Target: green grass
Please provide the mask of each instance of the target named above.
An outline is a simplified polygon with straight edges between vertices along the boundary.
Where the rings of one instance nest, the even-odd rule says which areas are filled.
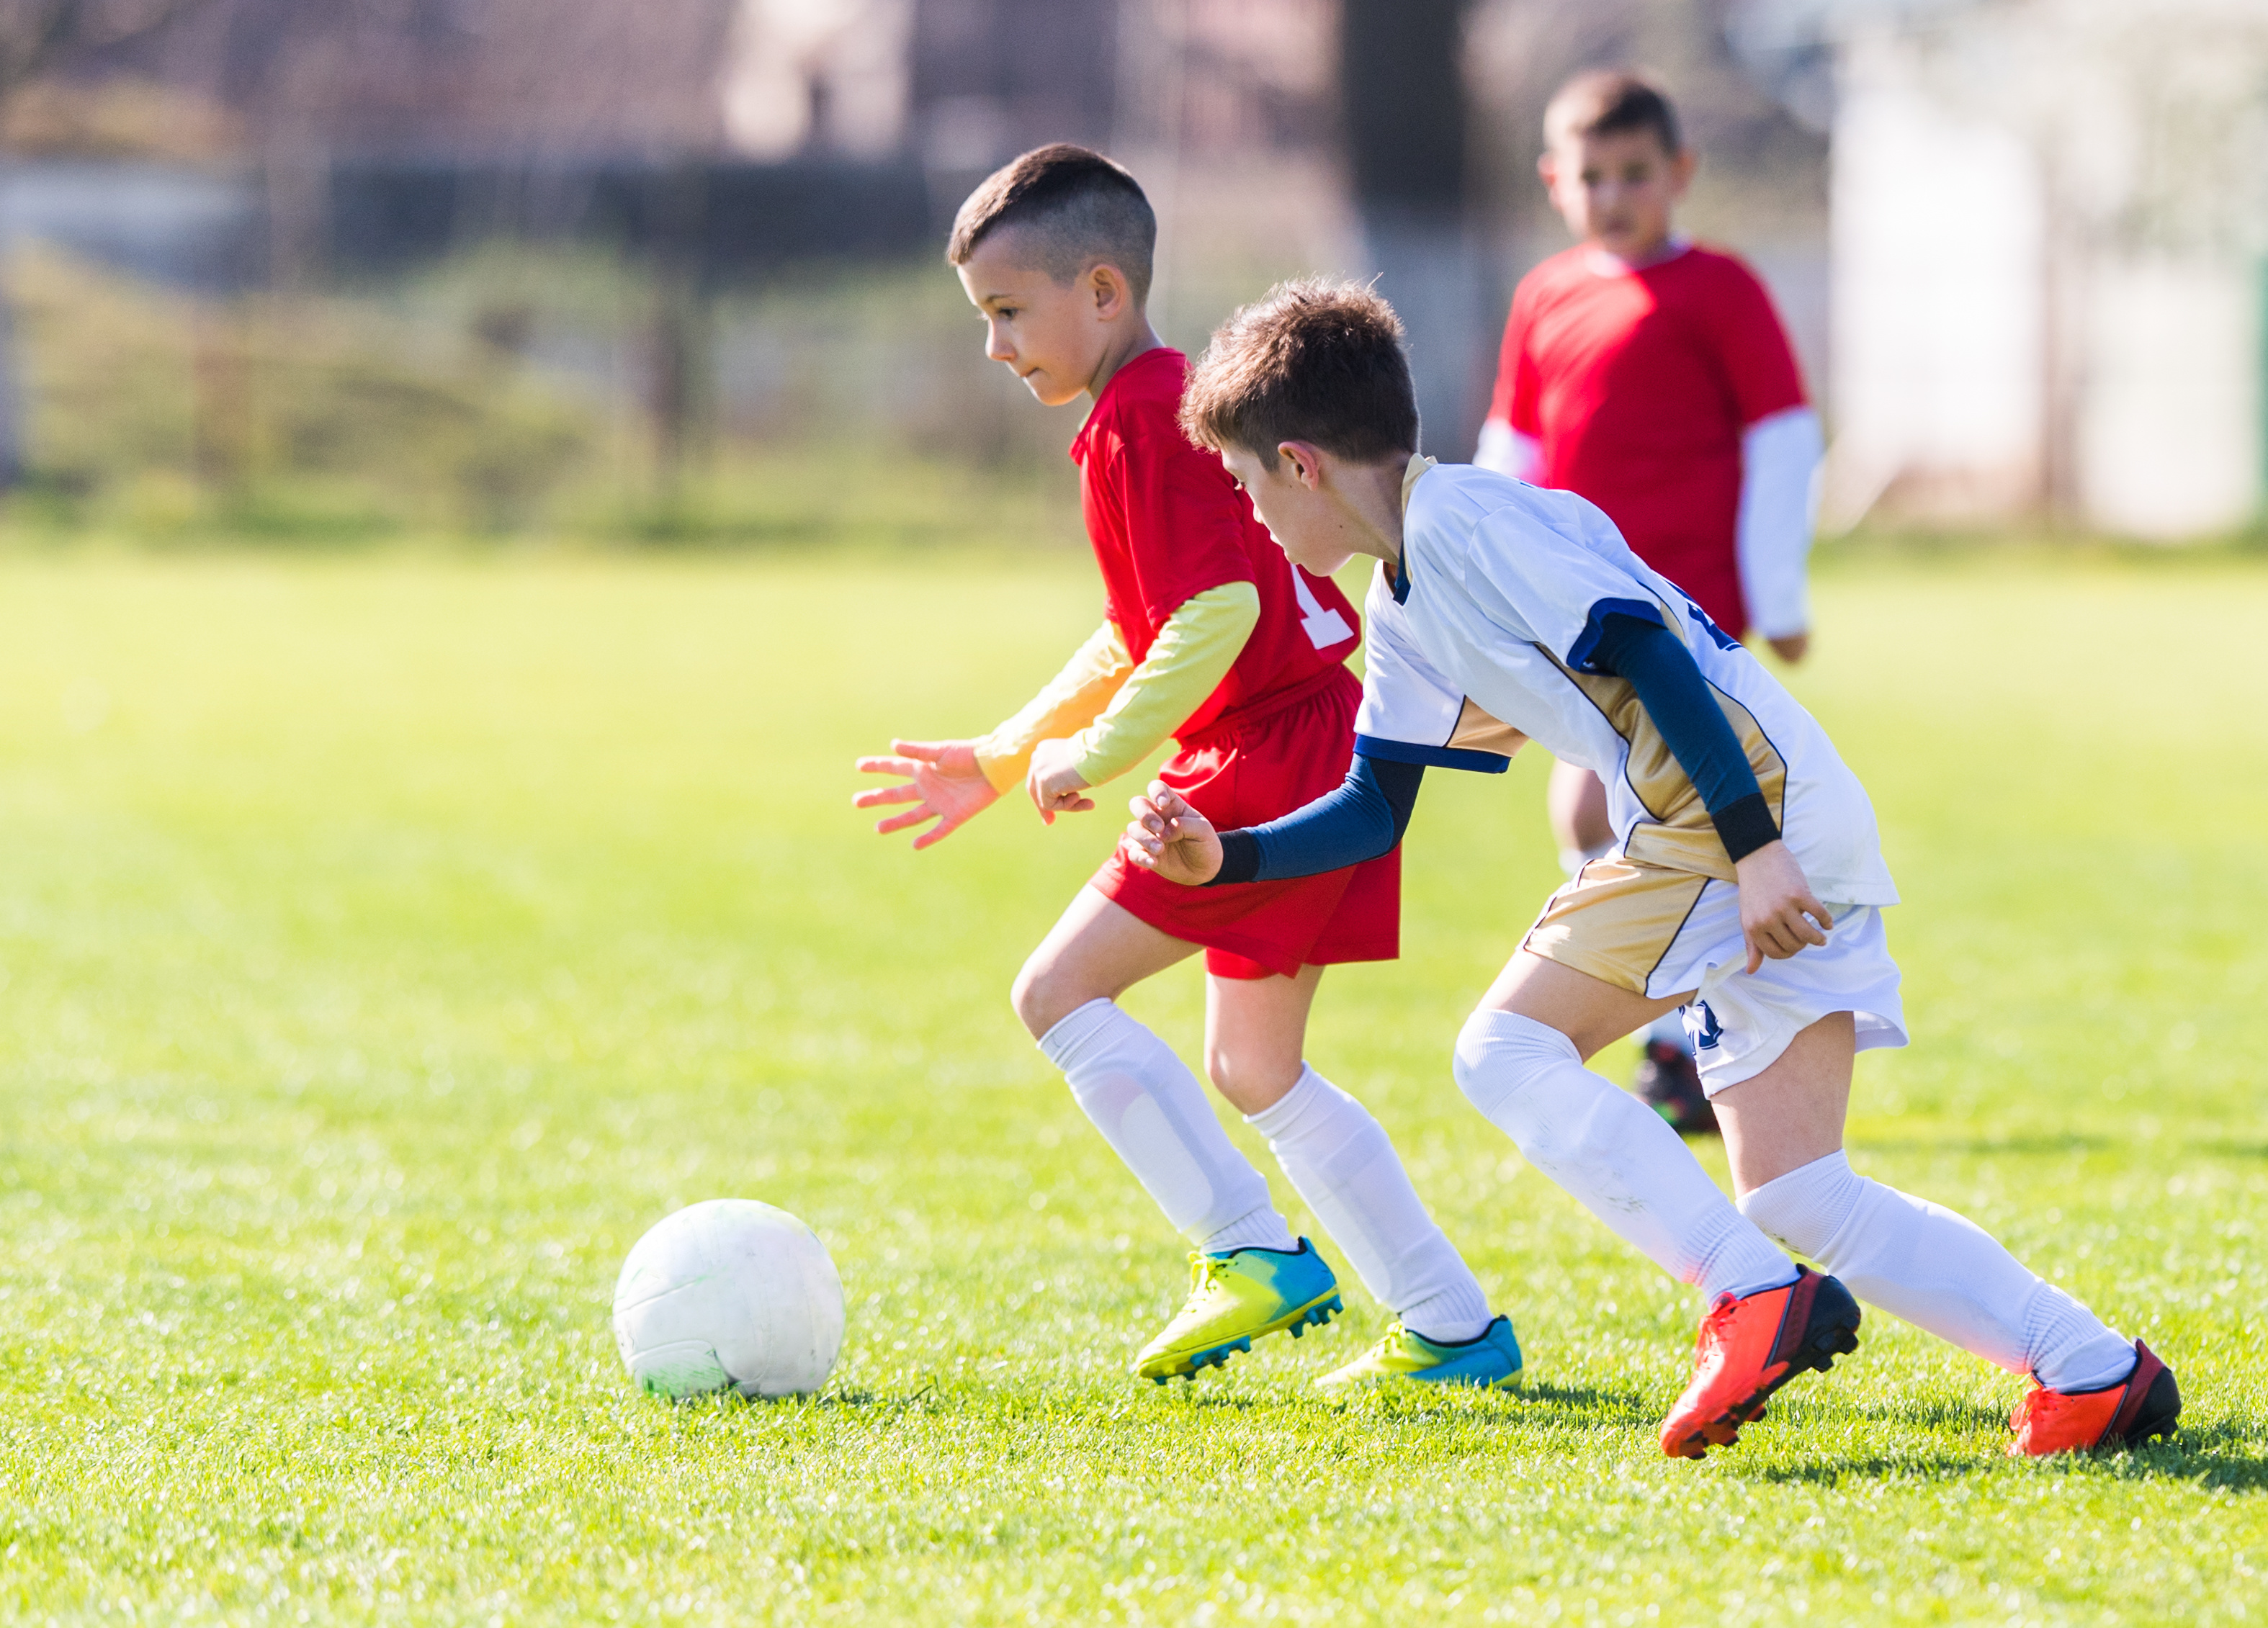
[[[1872,788],[1907,905],[1892,916],[1916,1045],[1862,1060],[1852,1143],[1860,1169],[1962,1208],[2178,1366],[2190,1405],[2177,1444],[2093,1461],[2012,1464],[1999,1451],[2016,1381],[1879,1317],[1857,1357],[1701,1465],[1662,1461],[1652,1431],[1679,1385],[1698,1307],[1525,1167],[1453,1089],[1446,1054],[1458,1023],[1554,878],[1535,763],[1430,783],[1410,854],[1405,960],[1331,975],[1311,1054],[1376,1108],[1530,1353],[1524,1393],[1321,1404],[1306,1383],[1381,1324],[1351,1283],[1346,1324],[1300,1344],[1275,1340],[1192,1389],[1136,1386],[1123,1366],[1182,1288],[1180,1250],[1007,1013],[1010,975],[1109,841],[1106,820],[1038,825],[1005,804],[932,854],[875,840],[848,806],[850,756],[887,737],[980,728],[1021,698],[1096,614],[1087,568],[1063,559],[137,558],[64,554],[0,562],[0,1618],[437,1621],[2239,1621],[2268,1610],[2268,1412],[2262,1404],[2268,964],[2262,564],[1841,560],[1821,587],[1822,654],[1796,684]],[[827,1395],[790,1404],[666,1406],[630,1391],[606,1328],[612,1277],[632,1240],[673,1206],[721,1193],[762,1197],[806,1217],[834,1250],[850,1304],[846,1346]],[[1189,972],[1131,999],[1188,1052],[1202,999]]]

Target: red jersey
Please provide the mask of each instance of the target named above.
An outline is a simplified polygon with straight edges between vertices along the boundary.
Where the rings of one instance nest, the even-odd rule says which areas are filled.
[[[1728,633],[1740,637],[1749,625],[1735,553],[1743,429],[1761,419],[1807,401],[1793,353],[1765,288],[1736,256],[1694,246],[1641,269],[1627,269],[1590,246],[1577,246],[1543,261],[1519,283],[1504,337],[1491,414],[1542,444],[1543,486],[1573,491],[1603,510],[1642,560],[1683,588]]]
[[[1189,363],[1183,352],[1162,346],[1129,361],[1105,385],[1070,451],[1079,466],[1086,526],[1106,585],[1106,613],[1138,664],[1171,613],[1198,593],[1232,583],[1252,582],[1259,592],[1260,619],[1222,683],[1174,733],[1181,738],[1269,699],[1314,684],[1344,662],[1359,641],[1359,617],[1333,582],[1292,566],[1216,454],[1195,446],[1182,433],[1177,418]]]

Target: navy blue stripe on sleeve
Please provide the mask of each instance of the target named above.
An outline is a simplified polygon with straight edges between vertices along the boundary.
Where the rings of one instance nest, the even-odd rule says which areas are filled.
[[[1608,602],[1606,610],[1594,610],[1593,621],[1601,630],[1591,656],[1596,670],[1628,680],[1670,751],[1699,793],[1730,857],[1736,862],[1780,836],[1742,744],[1683,641],[1667,629],[1652,606],[1643,617],[1621,611],[1618,602]]]
[[[1389,853],[1407,832],[1425,766],[1357,754],[1342,786],[1300,809],[1266,825],[1222,832],[1223,866],[1206,886],[1319,875]]]
[[[1591,608],[1587,623],[1566,656],[1567,665],[1580,671],[1609,672],[1612,670],[1601,664],[1596,654],[1601,640],[1606,636],[1605,621],[1611,615],[1643,621],[1651,620],[1658,627],[1663,626],[1661,606],[1649,600],[1610,598],[1598,601]]]
[[[1356,740],[1357,753],[1383,761],[1491,774],[1506,773],[1511,760],[1508,756],[1494,752],[1444,746],[1432,746],[1358,734]]]

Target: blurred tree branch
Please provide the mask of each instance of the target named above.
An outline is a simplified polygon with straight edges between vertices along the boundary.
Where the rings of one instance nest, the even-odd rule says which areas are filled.
[[[119,46],[144,38],[176,22],[209,0],[0,0],[0,99],[63,63],[75,53]]]
[[[0,113],[20,89],[68,62],[74,55],[136,41],[176,22],[207,0],[0,0]],[[0,490],[19,484],[24,472],[22,393],[17,352],[12,296],[0,275]],[[0,252],[8,247],[5,219],[0,216]]]

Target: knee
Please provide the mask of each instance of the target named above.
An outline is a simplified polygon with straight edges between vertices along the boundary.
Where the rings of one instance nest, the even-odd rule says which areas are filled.
[[[1272,1053],[1269,1048],[1208,1035],[1205,1045],[1204,1062],[1208,1078],[1224,1098],[1241,1113],[1251,1116],[1273,1105],[1298,1083],[1305,1069],[1304,1060],[1296,1051],[1287,1056]]]
[[[1788,1172],[1738,1197],[1737,1208],[1759,1229],[1794,1252],[1831,1268],[1832,1248],[1871,1184],[1851,1170],[1845,1154],[1838,1151]]]
[[[1569,1062],[1580,1066],[1580,1054],[1568,1037],[1538,1021],[1506,1011],[1484,1008],[1471,1013],[1459,1034],[1453,1058],[1453,1074],[1462,1094],[1484,1116],[1494,1119],[1518,1094],[1543,1070]]]
[[[1090,999],[1089,994],[1073,988],[1071,982],[1043,951],[1035,952],[1021,967],[1012,985],[1010,998],[1014,1013],[1035,1040],[1043,1038],[1056,1024]]]

